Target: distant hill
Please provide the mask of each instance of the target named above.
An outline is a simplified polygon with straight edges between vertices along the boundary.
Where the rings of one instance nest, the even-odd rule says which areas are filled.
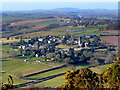
[[[119,10],[115,9],[85,9],[73,8],[69,7],[71,8],[60,8],[50,9],[44,10],[46,9],[37,9],[33,10],[19,11],[2,11],[5,12],[42,12],[49,11],[62,12],[97,12],[95,11],[102,12],[106,12],[107,11],[108,12],[115,11],[115,12]]]
[[[53,9],[49,11],[54,11],[67,12],[94,12],[99,11],[100,12],[113,11],[118,11],[115,9],[84,9],[72,8],[55,8],[57,9]]]
[[[40,14],[49,15],[47,14],[54,16],[52,15],[56,15],[55,14],[59,16],[60,15],[64,15],[65,14],[69,15],[73,15],[77,14],[75,15],[88,16],[86,17],[90,16],[97,17],[101,16],[104,17],[109,16],[110,17],[115,16],[116,18],[118,14],[118,10],[116,9],[86,9],[72,8],[57,8],[53,9],[44,9],[46,10],[42,9],[29,10],[25,11],[5,11],[1,13],[22,13],[26,14],[29,13],[34,14],[39,13]]]
[[[77,12],[81,11],[81,9],[75,8],[55,8],[57,9],[53,9],[50,11],[54,11],[63,12]]]

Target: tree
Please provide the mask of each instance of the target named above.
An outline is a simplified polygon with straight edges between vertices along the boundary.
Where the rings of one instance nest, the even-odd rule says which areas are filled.
[[[74,49],[70,49],[68,53],[70,56],[73,61],[75,56]]]
[[[93,57],[92,58],[91,57],[89,61],[88,61],[90,65],[95,66],[99,65],[100,63],[97,58]]]
[[[62,54],[61,52],[61,58],[64,59],[68,56],[67,55],[64,51]]]
[[[109,53],[107,56],[106,61],[105,59],[105,63],[112,63],[113,59],[114,61],[115,55],[114,53]]]
[[[65,64],[69,64],[73,61],[68,57],[64,59]]]
[[[117,61],[108,68],[106,68],[108,69],[103,72],[103,77],[105,84],[105,88],[120,88],[119,83],[120,85],[120,59]]]
[[[13,79],[11,75],[9,75],[8,79],[8,83],[6,84],[2,84],[2,90],[8,90],[13,89]]]
[[[57,54],[55,57],[59,63],[60,62],[62,61],[60,54]]]
[[[85,61],[86,58],[84,54],[83,53],[80,57],[80,61]]]
[[[72,89],[77,88],[75,89],[84,88],[90,89],[93,88],[97,88],[99,79],[98,76],[99,75],[95,73],[90,70],[91,69],[85,68],[87,69],[83,69],[80,71],[79,69],[71,71],[67,71],[65,75],[66,75],[65,79],[67,80],[63,86],[62,84],[62,88],[65,90],[68,89]]]
[[[44,56],[46,53],[46,49],[44,48],[43,49],[42,47],[41,52]]]
[[[101,38],[97,37],[93,39],[95,40],[91,43],[95,46],[98,46],[99,44],[100,39]]]

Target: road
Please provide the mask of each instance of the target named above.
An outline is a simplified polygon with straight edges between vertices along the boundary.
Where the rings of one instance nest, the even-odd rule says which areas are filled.
[[[47,80],[52,79],[56,77],[58,77],[64,75],[66,73],[61,73],[59,74],[58,74],[50,76],[36,80],[25,83],[20,84],[16,85],[14,85],[14,88],[17,88],[27,86],[27,85],[39,83]]]

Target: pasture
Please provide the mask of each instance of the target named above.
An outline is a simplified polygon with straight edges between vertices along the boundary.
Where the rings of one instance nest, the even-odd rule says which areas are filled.
[[[2,70],[6,72],[7,73],[3,73],[2,76],[4,78],[3,81],[2,79],[3,83],[7,83],[7,79],[8,75],[12,75],[14,78],[15,84],[22,83],[22,80],[24,83],[24,80],[17,79],[19,78],[19,77],[33,73],[41,71],[55,67],[60,66],[60,64],[51,63],[53,64],[48,63],[40,62],[42,63],[37,63],[35,62],[31,63],[27,63],[23,61],[15,59],[9,58],[11,59],[3,59],[2,62]]]
[[[18,84],[26,82],[26,80],[23,80],[19,79],[19,77],[30,74],[45,70],[55,67],[60,66],[60,64],[56,63],[51,63],[47,62],[49,63],[42,62],[38,63],[34,62],[30,63],[27,63],[23,61],[21,61],[16,58],[12,59],[14,58],[9,58],[11,59],[6,59],[2,60],[2,71],[6,72],[4,73],[2,73],[3,80],[2,78],[3,83],[7,83],[7,79],[8,75],[12,75],[14,80],[14,84]],[[34,80],[42,78],[53,75],[65,72],[68,70],[72,70],[71,66],[67,66],[69,67],[65,67],[58,69],[54,70],[43,73],[28,77],[29,78],[25,78],[29,81],[30,80]],[[40,86],[43,85],[48,87],[51,86],[58,86],[62,85],[65,81],[65,77],[64,75],[62,76],[58,77],[45,81],[41,83],[36,84],[36,86]],[[103,65],[95,67],[89,68],[93,71],[98,73],[102,73],[109,65],[109,64],[107,65]],[[84,68],[88,66],[84,65],[80,64],[82,65],[75,66],[76,69]],[[22,57],[20,58],[19,56],[19,59],[23,60],[26,59]]]
[[[95,67],[90,68],[91,70],[99,74],[102,74],[104,70],[105,70],[112,64],[105,64],[107,65],[102,65]]]

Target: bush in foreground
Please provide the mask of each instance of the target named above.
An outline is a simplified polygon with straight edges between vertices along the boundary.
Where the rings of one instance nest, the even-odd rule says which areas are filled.
[[[118,56],[117,61],[113,61],[116,63],[113,64],[108,68],[101,74],[98,74],[94,72],[87,68],[80,70],[76,69],[78,70],[68,71],[67,71],[65,75],[66,75],[65,80],[66,78],[66,82],[62,85],[62,89],[67,90],[65,89],[81,88],[91,89],[102,88],[120,88],[120,56],[119,58]]]

